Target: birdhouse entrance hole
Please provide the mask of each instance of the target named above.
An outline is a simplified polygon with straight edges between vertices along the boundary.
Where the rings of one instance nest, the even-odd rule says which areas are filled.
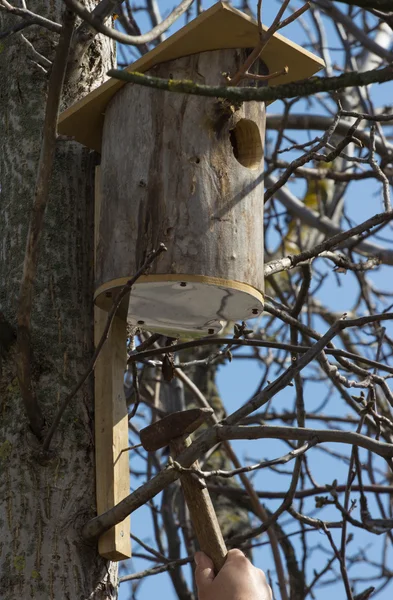
[[[259,129],[256,123],[248,119],[239,120],[234,129],[230,130],[230,140],[236,160],[242,165],[252,170],[255,170],[259,168],[263,155],[263,147]]]

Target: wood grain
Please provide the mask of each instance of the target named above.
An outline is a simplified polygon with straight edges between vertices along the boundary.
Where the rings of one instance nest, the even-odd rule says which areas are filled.
[[[126,344],[127,334],[125,321],[115,317],[107,340],[98,359],[95,369],[95,434],[97,515],[101,514],[114,506],[130,493],[128,452],[122,452],[128,445],[128,417],[123,383],[126,360]],[[113,561],[123,560],[131,556],[130,527],[130,516],[102,535],[98,542],[98,549],[101,556]],[[94,334],[96,346],[100,339],[107,320],[107,313],[96,306],[94,312]],[[96,193],[95,220],[97,224],[100,210],[100,167],[96,171]],[[97,236],[97,226],[95,226],[95,236]]]
[[[215,99],[169,94],[128,84],[114,97],[107,110],[102,151],[102,181],[103,195],[97,251],[96,289],[109,281],[129,276],[141,265],[148,251],[162,241],[169,248],[152,267],[151,274],[184,274],[217,278],[245,283],[262,292],[264,284],[263,257],[263,145],[265,125],[265,108],[262,103],[248,102],[235,111]],[[183,58],[157,66],[152,71],[158,76],[193,79],[210,84],[224,71],[234,71],[244,59],[245,51],[221,50]],[[238,162],[231,134],[243,118],[253,124],[260,140],[260,158],[250,169]]]
[[[181,475],[180,481],[194,530],[197,539],[201,550],[210,557],[213,562],[216,575],[220,570],[226,561],[227,550],[213,505],[207,488],[191,474],[186,473]],[[175,438],[170,444],[171,453],[174,458],[190,443],[189,437],[184,443],[183,438]],[[199,464],[197,460],[192,466],[199,469]]]

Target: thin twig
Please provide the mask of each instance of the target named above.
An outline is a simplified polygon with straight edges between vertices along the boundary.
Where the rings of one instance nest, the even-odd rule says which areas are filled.
[[[264,201],[266,202],[274,195],[276,191],[282,187],[286,183],[297,168],[303,166],[308,162],[316,158],[317,151],[325,147],[328,143],[335,132],[335,130],[341,118],[341,111],[339,111],[333,121],[331,125],[322,137],[319,143],[308,151],[302,156],[293,161],[276,182],[276,183],[265,191]],[[353,125],[349,128],[345,137],[340,142],[334,152],[322,157],[325,162],[330,162],[336,158],[347,145],[353,140],[353,136],[360,122],[358,118]]]
[[[349,581],[347,570],[345,564],[337,547],[334,542],[332,535],[326,526],[327,525],[323,525],[323,529],[329,541],[335,555],[340,565],[340,569],[342,577],[348,600],[353,600],[353,596],[351,588]]]
[[[257,7],[257,15],[258,29],[260,41],[262,39],[264,32],[263,33],[262,20],[262,0],[258,0]]]
[[[150,358],[168,353],[181,351],[187,349],[209,345],[219,345],[233,343],[233,338],[205,338],[196,340],[144,351],[139,354],[133,353],[128,357],[128,363],[143,361]],[[296,346],[281,342],[267,341],[246,338],[248,339],[237,339],[235,345],[240,346],[280,349],[291,352],[295,350],[303,355],[307,351],[311,348],[307,346]],[[347,351],[336,348],[326,348],[325,353],[333,356],[346,358],[360,362],[371,367],[376,367],[393,374],[393,366],[387,365]],[[176,371],[184,366],[174,364]],[[302,324],[295,320],[296,325],[302,327]],[[312,335],[316,340],[321,336]],[[286,315],[286,319],[291,319],[290,315]],[[211,362],[209,358],[203,363]],[[225,355],[222,349],[220,356]],[[270,310],[270,304],[266,307]],[[313,332],[309,330],[308,335]]]
[[[52,66],[52,62],[45,57],[45,56],[41,54],[37,51],[32,43],[22,34],[21,33],[20,37],[24,43],[28,46],[32,54],[38,63],[46,69],[50,68]]]
[[[155,567],[138,572],[133,574],[127,575],[120,577],[119,582],[120,584],[129,581],[138,580],[143,578],[161,573],[170,571],[179,567],[193,562],[193,557],[186,557],[186,558],[175,560],[160,566]]]
[[[129,415],[128,419],[130,420],[136,415],[140,402],[140,390],[138,372],[137,365],[134,361],[134,363],[131,363],[131,366],[133,378],[133,388],[135,396],[135,400],[134,405]]]
[[[367,436],[348,431],[334,430],[317,430],[308,428],[261,426],[257,427],[229,426],[218,425],[205,431],[185,450],[177,457],[177,461],[183,466],[188,467],[205,452],[218,443],[232,439],[266,439],[299,440],[310,441],[316,438],[319,443],[332,442],[354,445],[367,449],[384,458],[393,458],[393,444],[386,443],[377,441]],[[94,539],[118,523],[145,503],[178,478],[180,474],[173,467],[169,466],[163,470],[111,509],[89,521],[83,528],[82,535],[85,539]]]
[[[290,72],[288,66],[285,66],[282,70],[274,72],[270,74],[266,75],[262,75],[250,73],[248,72],[244,74],[244,78],[246,79],[250,79],[258,81],[268,81],[272,79],[276,78],[280,76],[286,75]]]
[[[232,77],[228,77],[227,79],[231,86],[237,86],[242,80],[244,76],[249,70],[259,57],[271,38],[278,29],[279,27],[281,17],[285,10],[290,0],[284,0],[272,24],[266,32],[264,33],[261,25],[259,42],[247,58],[244,63]]]
[[[247,495],[246,491],[240,488],[231,488],[227,486],[208,482],[207,486],[210,491],[216,494],[224,494],[240,502]],[[324,494],[330,493],[331,487],[330,485],[326,485],[313,488],[296,490],[294,498],[298,499],[302,499]],[[372,484],[363,486],[363,491],[375,494],[384,494],[389,495],[393,494],[393,486],[385,485]],[[285,498],[287,491],[283,491],[257,490],[256,492],[259,498],[264,499],[280,499]],[[340,484],[335,487],[335,491],[338,493],[344,493],[346,488],[346,484]],[[352,485],[352,491],[361,491],[360,485]]]
[[[63,0],[67,7],[73,11],[82,19],[91,25],[97,31],[123,44],[132,45],[139,45],[149,43],[155,40],[165,32],[189,7],[194,0],[182,0],[178,6],[173,10],[167,18],[147,33],[139,36],[131,36],[123,33],[115,29],[105,26],[101,17],[94,16],[94,11],[90,12],[77,0]]]
[[[313,114],[291,113],[286,116],[286,129],[295,130],[314,130],[325,131],[331,124],[332,116]],[[280,130],[282,123],[282,115],[274,114],[266,114],[266,129]],[[386,146],[382,139],[378,136],[375,137],[375,147],[377,152],[382,156],[390,155],[393,150],[393,145],[389,144]],[[344,119],[337,123],[336,134],[345,137],[352,122]],[[366,129],[360,129],[356,132],[356,136],[365,146],[369,147],[370,141],[370,137]],[[372,121],[371,116],[365,113],[352,113],[342,110],[342,116],[359,118]],[[389,114],[386,121],[393,121],[393,115]],[[375,120],[382,120],[382,116],[375,116]]]
[[[61,404],[43,443],[43,450],[47,452],[52,438],[60,422],[62,416],[68,405],[93,371],[102,349],[107,339],[111,325],[118,309],[124,297],[129,294],[134,284],[147,270],[162,252],[166,251],[164,244],[160,244],[157,250],[152,251],[147,258],[142,266],[137,272],[124,286],[120,291],[114,300],[110,311],[108,315],[105,327],[99,342],[85,372],[71,391],[64,399]]]
[[[252,472],[256,470],[260,470],[274,465],[285,464],[304,454],[318,443],[316,439],[312,439],[302,445],[284,455],[274,459],[263,461],[253,465],[243,466],[230,470],[217,469],[209,471],[204,471],[198,468],[193,467],[184,467],[179,463],[172,459],[169,461],[172,466],[181,473],[193,473],[203,479],[208,479],[214,477],[231,478],[241,474]]]
[[[375,159],[375,125],[373,124],[370,128],[370,163],[378,178],[382,182],[383,188],[383,193],[384,207],[386,211],[391,211],[390,190],[390,185],[387,177],[378,164]]]
[[[384,458],[393,458],[393,444],[377,441],[365,435],[349,431],[326,429],[327,430],[293,427],[260,425],[262,426],[242,426],[238,425],[232,426],[220,425],[217,430],[215,440],[221,441],[228,439],[234,440],[239,439],[268,439],[297,440],[301,441],[317,439],[318,443],[329,442],[333,442],[354,445],[367,449]]]
[[[7,0],[0,0],[0,9],[5,10],[13,15],[22,17],[28,25],[25,26],[35,25],[39,25],[47,29],[56,33],[60,33],[62,30],[62,25],[59,24],[29,10],[24,8],[15,7],[10,4]]]

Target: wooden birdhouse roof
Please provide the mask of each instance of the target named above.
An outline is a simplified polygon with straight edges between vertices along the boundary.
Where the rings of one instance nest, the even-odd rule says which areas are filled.
[[[206,51],[235,48],[248,48],[255,47],[259,40],[257,24],[252,18],[223,2],[218,2],[209,9],[201,13],[198,17],[126,68],[127,71],[146,72],[157,64]],[[59,116],[58,129],[59,134],[70,136],[88,147],[100,152],[104,118],[106,107],[111,99],[125,83],[116,79],[111,78],[84,98],[67,109]],[[261,57],[266,64],[270,73],[281,70],[285,65],[290,69],[287,75],[278,77],[269,81],[269,85],[274,86],[308,78],[324,67],[324,61],[288,39],[276,33],[268,43]]]

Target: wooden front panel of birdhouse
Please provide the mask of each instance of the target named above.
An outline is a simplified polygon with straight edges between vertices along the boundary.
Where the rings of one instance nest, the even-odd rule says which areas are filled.
[[[265,103],[247,102],[237,106],[212,98],[164,92],[146,87],[128,84],[115,95],[106,110],[102,148],[102,200],[96,266],[96,287],[98,294],[135,273],[151,250],[163,242],[168,249],[152,266],[150,275],[185,275],[212,278],[245,284],[262,293],[264,282],[263,257],[263,151],[265,131]],[[190,79],[198,83],[213,85],[224,84],[223,72],[233,74],[246,57],[246,50],[222,50],[202,53],[158,65],[148,72],[162,78]]]

